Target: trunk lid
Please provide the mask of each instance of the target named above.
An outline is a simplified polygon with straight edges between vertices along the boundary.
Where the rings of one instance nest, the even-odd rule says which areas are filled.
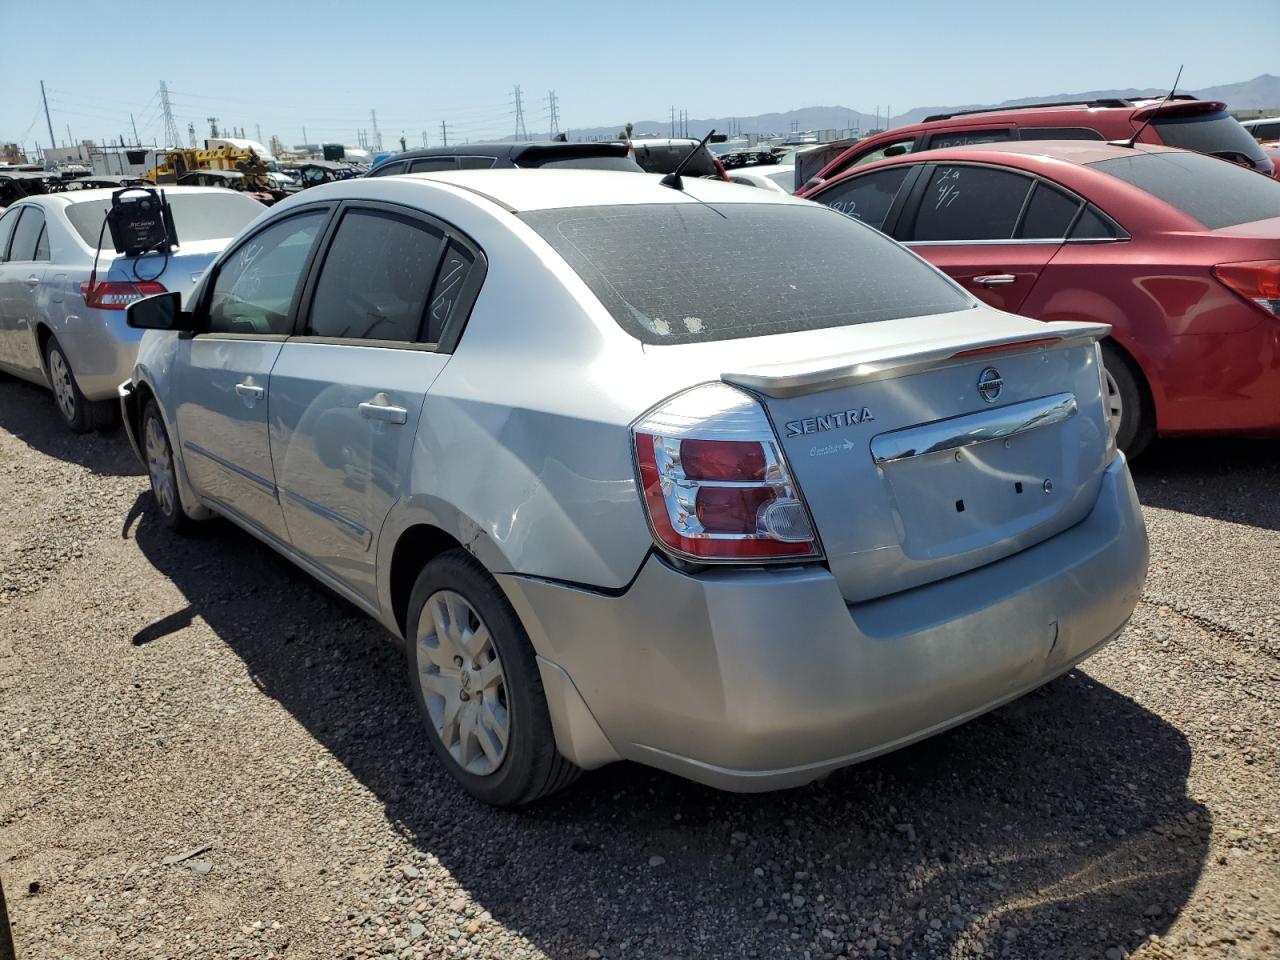
[[[1095,340],[1109,330],[1104,324],[1035,323],[990,311],[973,311],[953,325],[931,318],[887,322],[871,336],[870,325],[859,328],[864,342],[858,349],[812,359],[792,358],[765,365],[730,367],[721,379],[755,393],[766,408],[815,523],[831,569],[847,602],[859,602],[948,577],[1016,553],[1081,521],[1094,505],[1111,440],[1103,409]]]
[[[165,259],[164,255],[148,254],[137,259],[116,254],[109,260],[105,253],[99,259],[97,276],[100,281],[135,283],[139,280],[153,280],[163,285],[167,291],[181,293],[184,303],[201,275],[228,244],[231,238],[184,242]]]

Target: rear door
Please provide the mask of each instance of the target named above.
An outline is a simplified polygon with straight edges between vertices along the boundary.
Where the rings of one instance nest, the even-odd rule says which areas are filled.
[[[16,321],[10,317],[10,307],[3,292],[6,288],[10,270],[7,264],[8,254],[11,239],[22,212],[21,207],[14,207],[0,215],[0,368],[8,367],[12,368],[14,364],[12,332]]]
[[[387,515],[404,490],[425,395],[449,358],[439,347],[478,256],[472,247],[442,224],[406,208],[378,203],[344,204],[316,276],[308,283],[307,306],[300,335],[286,342],[272,374],[272,448],[283,511],[293,548],[370,601],[376,601],[375,561],[377,536]]]
[[[293,325],[300,289],[313,251],[333,208],[329,204],[304,209],[268,223],[240,243],[219,265],[197,311],[201,332],[180,342],[177,374],[172,379],[173,413],[187,473],[198,492],[224,512],[273,538],[284,540],[284,523],[278,500],[268,434],[268,416],[272,402],[268,390],[270,373]]]
[[[6,221],[16,212],[21,214],[13,230],[6,259],[0,265],[0,360],[16,372],[30,376],[40,375],[43,365],[36,334],[38,291],[44,280],[50,256],[43,209],[28,202],[5,214]]]
[[[1024,173],[977,164],[931,164],[914,189],[909,208],[897,224],[895,236],[986,303],[1003,310],[1017,312],[1040,276],[1041,271],[1061,246],[1080,203]]]

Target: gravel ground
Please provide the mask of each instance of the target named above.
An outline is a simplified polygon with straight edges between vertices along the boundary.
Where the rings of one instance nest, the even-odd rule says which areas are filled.
[[[566,793],[516,814],[479,807],[449,782],[426,747],[396,653],[369,620],[227,523],[188,541],[164,532],[122,434],[73,437],[58,428],[49,399],[37,390],[0,378],[0,864],[20,958],[143,957],[261,958],[432,957],[560,958],[1258,957],[1280,955],[1280,456],[1277,443],[1163,443],[1135,469],[1154,547],[1148,591],[1125,635],[1081,668],[1016,703],[947,734],[792,792],[751,796],[726,795],[625,763],[588,775]]]

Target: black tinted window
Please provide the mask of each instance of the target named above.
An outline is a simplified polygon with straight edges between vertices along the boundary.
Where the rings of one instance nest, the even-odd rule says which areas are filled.
[[[882,228],[886,217],[911,167],[905,165],[891,169],[876,171],[849,179],[834,185],[813,197],[816,201],[878,229]]]
[[[1241,154],[1255,161],[1266,160],[1265,154],[1254,139],[1235,119],[1224,111],[1210,114],[1196,114],[1188,116],[1158,117],[1151,124],[1165,144],[1207,154],[1224,152]]]
[[[441,157],[421,158],[410,161],[408,173],[433,172],[457,169],[457,158],[451,157]]]
[[[372,171],[369,175],[373,177],[388,176],[405,173],[407,170],[407,162],[403,161],[399,161],[383,165]]]
[[[1080,127],[1025,127],[1020,129],[1020,139],[1025,141],[1042,140],[1086,140],[1101,141],[1105,139],[1099,131],[1093,129]]]
[[[1213,229],[1280,216],[1280,182],[1233,163],[1196,153],[1180,152],[1142,153],[1101,161],[1092,165],[1096,169],[1132,184],[1182,211],[1207,227]]]
[[[21,210],[15,209],[4,213],[0,218],[0,262],[3,262],[6,258],[9,241],[16,226]]]
[[[922,198],[910,239],[919,241],[1010,239],[1032,181],[1023,175],[981,167],[941,165],[935,168]]]
[[[565,168],[576,169],[609,170],[627,172],[643,172],[642,168],[627,156],[595,156],[593,157],[575,157],[549,160],[536,165],[543,168]],[[530,166],[522,161],[519,166]]]
[[[882,234],[815,204],[670,204],[554,209],[520,214],[583,279],[624,330],[647,344],[678,344],[770,335],[968,309],[974,302],[950,282]]]
[[[453,242],[441,262],[436,282],[431,294],[424,340],[439,344],[447,324],[454,318],[469,275],[475,261],[470,252]]]
[[[488,169],[493,167],[496,163],[496,158],[491,157],[471,156],[458,157],[460,169]]]
[[[1037,184],[1019,229],[1018,236],[1023,239],[1060,239],[1065,237],[1081,202],[1042,182]]]
[[[964,146],[1006,141],[1013,139],[1015,131],[1007,129],[970,130],[933,134],[929,142],[929,149],[939,149],[947,147]]]
[[[287,218],[256,234],[238,248],[220,265],[211,296],[207,328],[209,332],[267,335],[290,334],[289,311],[312,245],[327,216],[327,211],[314,211]]]
[[[1107,240],[1118,239],[1123,235],[1113,221],[1103,215],[1092,206],[1088,206],[1082,213],[1079,219],[1072,229],[1070,238],[1074,240],[1084,240],[1088,239]]]
[[[38,208],[28,206],[22,208],[22,215],[14,232],[10,249],[9,261],[31,261],[36,259],[37,244],[44,227],[44,215]]]
[[[311,306],[307,332],[313,336],[409,342],[418,341],[428,294],[442,253],[443,235],[419,222],[376,211],[356,210],[344,215],[324,261]]]

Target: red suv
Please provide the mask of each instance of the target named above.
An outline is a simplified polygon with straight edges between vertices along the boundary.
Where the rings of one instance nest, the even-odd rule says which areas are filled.
[[[920,123],[903,126],[858,141],[825,164],[814,177],[801,170],[806,190],[852,167],[903,154],[950,147],[1019,140],[1128,140],[1149,119],[1137,142],[1170,145],[1213,155],[1249,166],[1267,175],[1280,175],[1257,141],[1226,111],[1224,103],[1180,95],[1168,100],[1131,101],[1116,99],[1040,104],[1011,108],[964,111],[930,116]]]
[[[1046,141],[953,148],[891,158],[859,167],[805,194],[895,237],[991,306],[1043,320],[1089,320],[1112,324],[1112,334],[1102,345],[1118,445],[1134,456],[1155,434],[1233,433],[1280,436],[1280,182],[1212,157],[1165,147]]]

